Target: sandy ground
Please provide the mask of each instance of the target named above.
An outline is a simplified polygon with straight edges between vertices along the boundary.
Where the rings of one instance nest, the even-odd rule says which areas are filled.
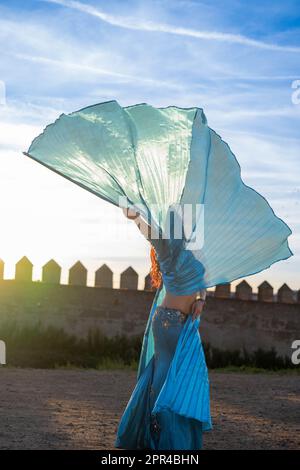
[[[40,370],[0,368],[0,449],[113,449],[116,427],[135,383],[135,373],[123,371],[57,370]],[[214,430],[204,434],[204,449],[300,449],[300,376],[226,373],[210,372],[212,411]]]

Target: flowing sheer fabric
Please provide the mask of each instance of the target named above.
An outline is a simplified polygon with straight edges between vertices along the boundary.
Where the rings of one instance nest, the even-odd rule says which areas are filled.
[[[291,232],[290,228],[276,215],[264,197],[243,183],[238,162],[228,146],[207,124],[202,108],[182,108],[171,106],[164,108],[156,108],[144,103],[122,108],[115,100],[88,107],[68,115],[62,114],[54,123],[47,126],[42,134],[33,141],[26,155],[118,207],[121,196],[140,212],[145,220],[151,220],[161,234],[166,234],[168,227],[168,214],[172,205],[203,205],[203,214],[204,242],[202,247],[196,246],[179,252],[180,256],[173,257],[172,266],[176,270],[176,262],[181,262],[181,267],[185,266],[186,256],[203,267],[201,280],[196,276],[188,280],[187,272],[179,281],[166,279],[169,290],[182,295],[196,290],[235,280],[265,269],[275,262],[292,256],[287,239]],[[170,243],[164,245],[164,259],[172,258],[179,241],[171,238]],[[192,239],[195,233],[191,232],[188,238]]]
[[[160,235],[168,233],[170,208],[175,205],[183,206],[202,207],[201,217],[204,239],[202,246],[189,244],[198,230],[197,216],[193,216],[191,229],[183,242],[172,235],[169,239],[152,239],[163,271],[164,286],[156,294],[149,316],[144,336],[138,371],[138,387],[148,377],[146,372],[153,363],[154,347],[152,325],[152,319],[156,306],[160,304],[166,289],[177,295],[185,295],[200,289],[235,280],[266,269],[274,263],[292,256],[287,240],[292,231],[274,212],[264,197],[248,186],[241,179],[240,167],[229,147],[208,125],[202,108],[180,108],[175,106],[156,108],[144,103],[122,108],[115,100],[87,107],[67,115],[63,114],[53,123],[47,126],[42,134],[33,141],[26,155],[101,198],[117,206],[127,206],[120,201],[121,196],[147,220],[153,224]],[[204,430],[210,428],[209,401],[207,372],[200,337],[194,323],[188,320],[182,332],[167,379],[155,404],[155,411],[168,410],[204,422]]]

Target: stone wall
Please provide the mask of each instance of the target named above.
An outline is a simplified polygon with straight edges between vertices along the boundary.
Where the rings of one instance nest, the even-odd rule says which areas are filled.
[[[291,348],[292,342],[296,339],[300,339],[300,305],[280,302],[266,302],[255,300],[241,300],[234,298],[221,299],[214,297],[208,297],[206,307],[203,313],[200,330],[203,341],[208,342],[213,346],[222,350],[232,350],[245,348],[246,351],[251,352],[260,348],[267,351],[274,347],[280,356],[291,356],[292,351]]]
[[[0,340],[1,338],[1,326],[8,321],[20,326],[40,324],[43,328],[52,325],[78,337],[86,337],[90,331],[101,330],[110,337],[117,334],[136,335],[143,334],[154,294],[150,291],[131,289],[113,289],[109,287],[89,287],[82,285],[64,285],[41,282],[35,282],[16,280],[0,280]],[[261,348],[269,351],[273,346],[280,355],[291,356],[291,344],[296,339],[300,339],[300,303],[296,301],[281,301],[259,300],[250,296],[248,287],[243,284],[245,300],[237,295],[231,297],[230,289],[219,286],[215,292],[209,292],[200,327],[202,339],[215,347],[225,350],[229,350],[245,348],[248,352]]]
[[[154,293],[149,291],[141,291],[126,289],[96,288],[83,286],[57,285],[35,282],[5,280],[0,282],[0,339],[1,337],[1,325],[8,320],[15,322],[20,326],[38,324],[45,326],[53,325],[79,337],[85,337],[90,330],[101,329],[107,336],[114,336],[119,333],[130,335],[141,334],[144,327],[146,318],[153,299]]]

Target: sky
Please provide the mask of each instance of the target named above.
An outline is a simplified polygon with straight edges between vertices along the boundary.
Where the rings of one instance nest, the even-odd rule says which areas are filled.
[[[68,113],[92,104],[115,99],[123,106],[144,102],[156,106],[202,107],[210,125],[230,146],[241,166],[243,181],[265,197],[277,215],[287,223],[293,232],[288,243],[295,256],[275,264],[270,268],[246,279],[255,288],[266,279],[277,289],[285,282],[293,289],[300,289],[300,7],[299,0],[228,1],[165,0],[107,1],[35,0],[0,0],[0,252],[0,256],[5,262],[5,278],[13,278],[15,262],[25,255],[34,263],[34,280],[40,279],[42,266],[53,257],[62,267],[62,282],[67,282],[67,270],[79,259],[88,269],[88,284],[93,285],[94,271],[105,262],[115,272],[114,285],[118,287],[120,273],[130,265],[140,274],[139,287],[143,288],[143,278],[149,270],[149,245],[132,222],[127,221],[118,208],[114,207],[22,155],[33,139],[62,113]]]

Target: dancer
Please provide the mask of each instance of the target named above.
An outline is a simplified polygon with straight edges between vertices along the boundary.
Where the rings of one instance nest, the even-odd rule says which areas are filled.
[[[252,275],[270,267],[274,263],[292,256],[288,241],[291,231],[285,222],[277,216],[265,198],[242,181],[239,163],[226,142],[208,124],[203,109],[198,107],[184,108],[173,106],[156,108],[145,103],[122,107],[115,99],[87,107],[67,115],[63,114],[53,123],[47,126],[41,135],[34,139],[26,155],[113,205],[134,211],[133,215],[139,218],[139,228],[147,230],[154,228],[154,236],[148,238],[152,246],[153,273],[161,274],[161,281],[155,295],[144,334],[137,376],[137,382],[119,424],[115,446],[131,449],[200,449],[202,445],[202,433],[212,428],[209,399],[209,380],[199,330],[201,307],[204,297],[193,306],[197,293],[214,286]],[[186,225],[186,210],[190,214]],[[176,233],[181,228],[181,237]]]

